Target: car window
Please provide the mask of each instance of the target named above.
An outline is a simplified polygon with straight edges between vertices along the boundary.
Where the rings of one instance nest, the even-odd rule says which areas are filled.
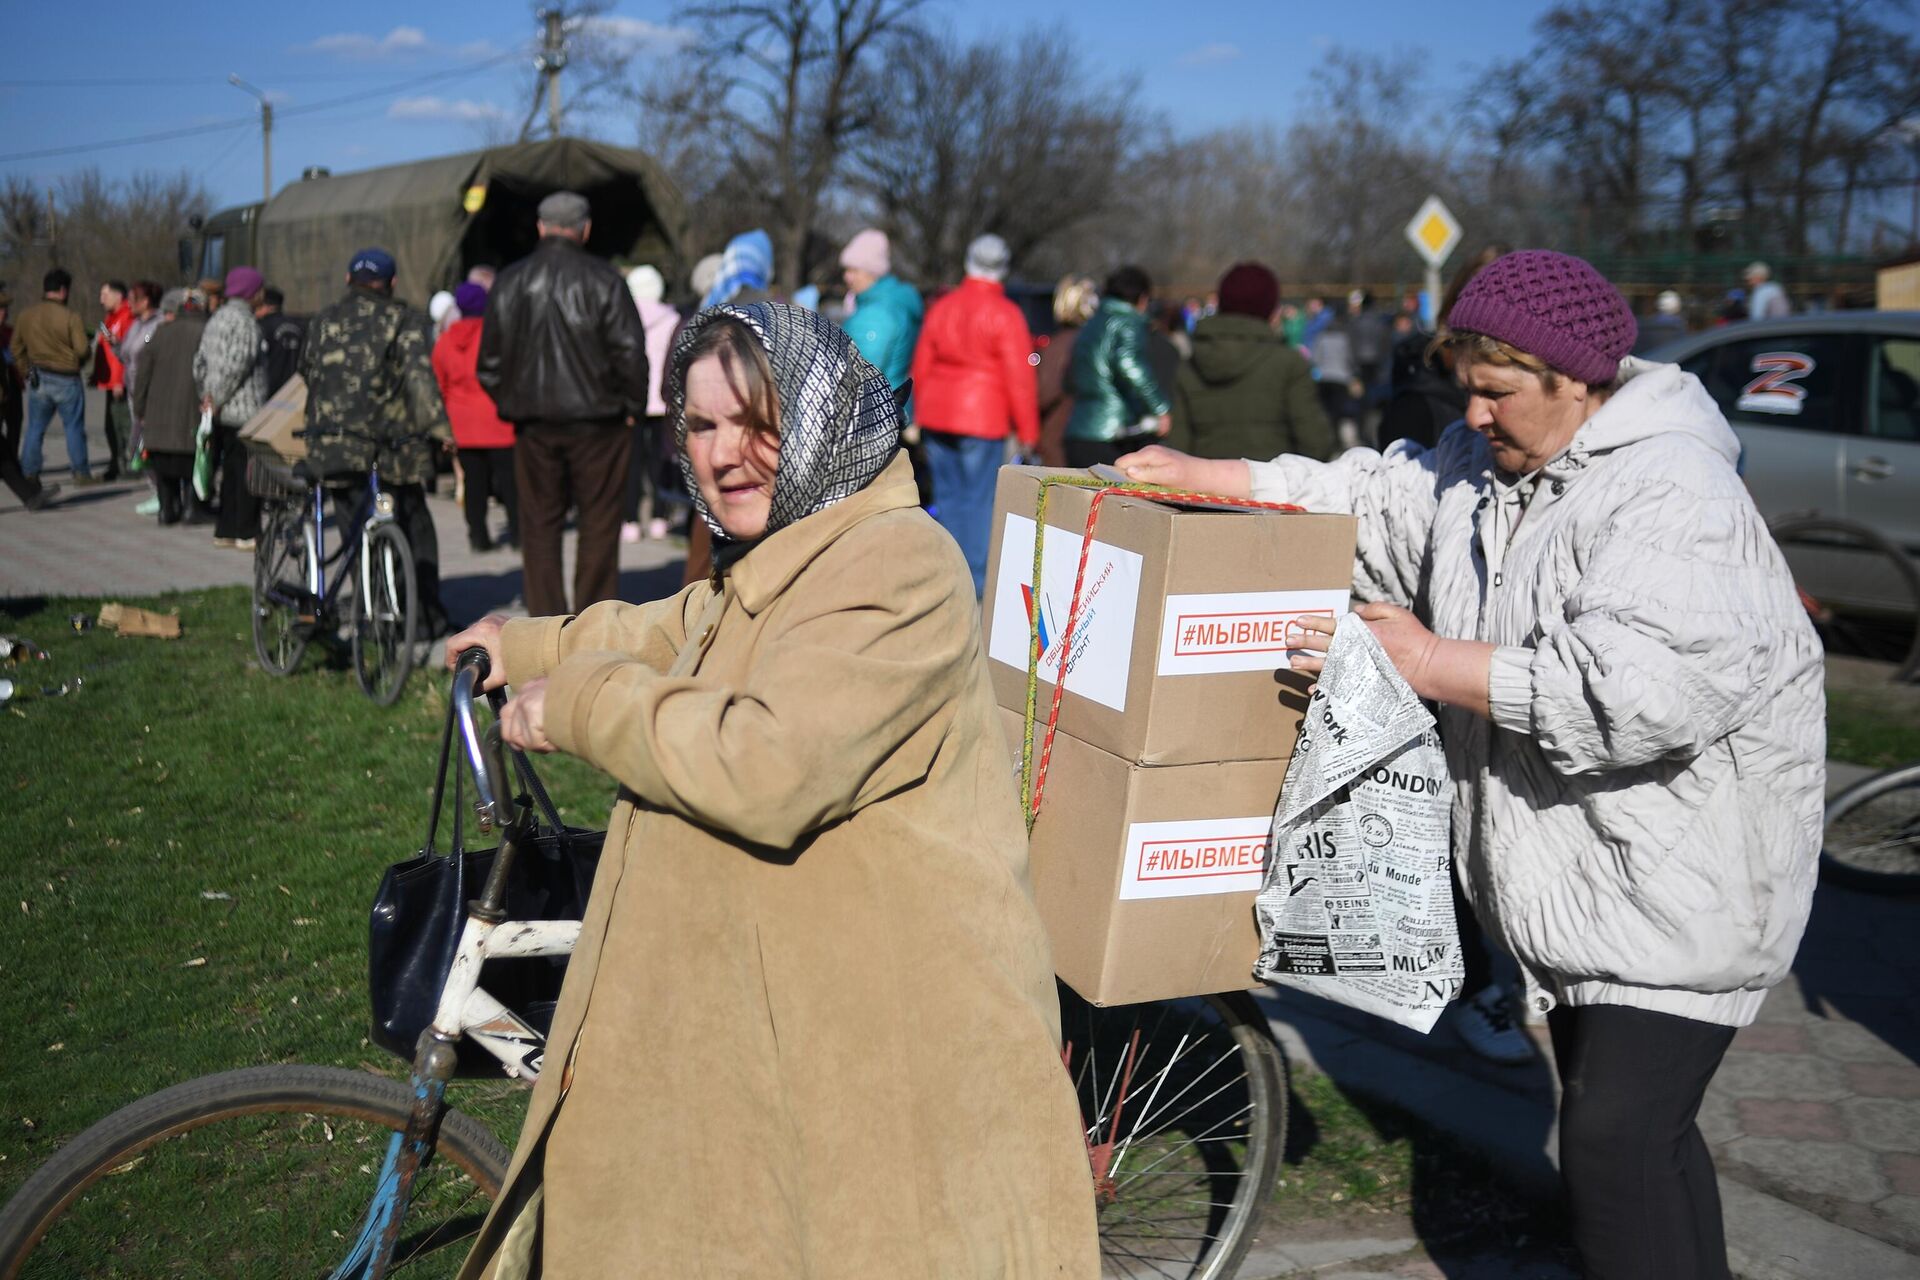
[[[1731,423],[1791,427],[1820,431],[1844,430],[1842,391],[1852,337],[1841,334],[1798,334],[1723,343],[1684,362],[1682,367],[1697,376]]]
[[[1878,341],[1870,378],[1869,434],[1877,438],[1920,443],[1920,339],[1884,338]]]

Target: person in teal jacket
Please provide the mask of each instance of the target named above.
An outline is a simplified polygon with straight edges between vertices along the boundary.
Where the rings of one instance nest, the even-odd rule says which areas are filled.
[[[1098,310],[1077,338],[1066,381],[1075,404],[1064,434],[1068,465],[1083,468],[1108,463],[1169,432],[1171,404],[1166,390],[1160,386],[1145,355],[1149,328],[1144,314],[1151,295],[1151,281],[1141,268],[1123,265],[1108,278]]]
[[[844,324],[859,353],[880,371],[897,390],[908,378],[925,308],[918,290],[891,274],[890,242],[884,232],[869,227],[851,238],[839,259],[849,294],[855,301],[855,309]]]

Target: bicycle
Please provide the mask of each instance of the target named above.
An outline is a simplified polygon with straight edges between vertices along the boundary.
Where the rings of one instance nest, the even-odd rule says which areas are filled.
[[[278,677],[292,673],[313,637],[335,630],[347,596],[351,602],[350,652],[355,678],[363,693],[379,705],[390,706],[399,698],[415,662],[414,642],[420,627],[420,602],[411,545],[396,516],[393,496],[381,489],[377,459],[367,473],[367,491],[342,529],[339,545],[329,554],[325,539],[326,487],[303,461],[287,462],[257,449],[249,459],[249,486],[263,501],[263,526],[255,548],[251,631],[262,670]]]
[[[1920,681],[1920,568],[1902,548],[1868,526],[1849,521],[1810,514],[1789,513],[1769,521],[1769,531],[1782,547],[1797,542],[1811,547],[1870,552],[1889,566],[1913,620],[1899,623],[1899,639],[1891,641],[1885,630],[1833,609],[1796,580],[1798,595],[1827,648],[1837,647],[1872,658],[1890,660],[1896,665],[1891,678],[1896,682]]]
[[[111,1114],[70,1141],[0,1209],[0,1280],[71,1274],[148,1276],[161,1269],[141,1251],[159,1249],[170,1275],[322,1275],[334,1280],[453,1275],[504,1179],[510,1152],[485,1127],[445,1102],[463,1038],[481,1047],[511,1080],[530,1085],[544,1068],[545,1027],[503,1004],[479,982],[488,959],[567,956],[579,937],[580,922],[505,920],[504,901],[517,848],[534,830],[530,796],[507,797],[496,725],[483,735],[474,714],[475,692],[485,675],[485,654],[473,650],[457,665],[452,694],[454,725],[476,789],[478,825],[502,835],[481,896],[472,902],[431,1028],[418,1041],[408,1085],[362,1072],[311,1066],[263,1066],[209,1076],[162,1091]],[[1277,1172],[1286,1131],[1286,1061],[1251,1000],[1241,993],[1110,1009],[1089,1006],[1062,987],[1064,1062],[1079,1096],[1097,1200],[1106,1274],[1229,1280],[1244,1257]],[[238,1258],[229,1229],[209,1216],[216,1207],[238,1218],[240,1232],[271,1230],[269,1257]],[[153,1192],[128,1191],[143,1172],[158,1175]],[[529,768],[521,778],[544,801]],[[129,1221],[142,1208],[155,1220]]]
[[[1822,880],[1873,893],[1896,895],[1920,894],[1920,762],[1913,762],[1865,778],[1832,797],[1827,803],[1820,867]]]

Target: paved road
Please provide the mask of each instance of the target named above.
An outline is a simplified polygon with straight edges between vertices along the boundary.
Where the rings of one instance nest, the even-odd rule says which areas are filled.
[[[36,514],[25,511],[10,492],[0,487],[0,599],[55,595],[119,597],[251,582],[251,553],[214,547],[210,527],[160,527],[154,517],[136,515],[133,508],[150,493],[144,480],[75,490],[68,485],[65,440],[57,425],[46,435],[43,480],[65,485],[55,505]],[[442,478],[440,494],[429,499],[439,540],[444,602],[457,623],[469,621],[493,609],[522,613],[519,554],[504,550],[476,554],[469,549],[463,516],[451,498],[451,478]],[[621,546],[621,596],[629,601],[656,598],[678,588],[684,545],[671,541],[628,544]],[[97,396],[90,397],[90,455],[105,456]],[[575,538],[571,531],[565,538],[566,572],[571,583]],[[504,527],[504,516],[496,505],[492,522],[496,534]]]
[[[1884,898],[1823,886],[1817,891],[1810,926],[1789,978],[1769,995],[1755,1024],[1739,1032],[1703,1104],[1700,1120],[1720,1173],[1736,1273],[1754,1280],[1883,1280],[1920,1277],[1920,900]],[[1545,1027],[1536,1029],[1544,1057],[1530,1066],[1503,1069],[1474,1058],[1441,1025],[1430,1038],[1289,991],[1261,997],[1292,1057],[1315,1063],[1350,1092],[1399,1105],[1479,1148],[1521,1181],[1548,1195],[1556,1191],[1553,1076],[1546,1057]],[[1836,764],[1830,781],[1836,789],[1864,771]]]

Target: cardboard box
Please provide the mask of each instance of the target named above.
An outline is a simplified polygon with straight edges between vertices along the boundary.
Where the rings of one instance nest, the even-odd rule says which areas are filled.
[[[283,385],[239,431],[239,438],[254,445],[268,448],[289,461],[308,457],[308,450],[304,436],[293,434],[304,428],[308,390],[303,378],[296,374]]]
[[[1089,555],[1059,729],[1127,761],[1160,765],[1239,760],[1284,760],[1290,753],[1309,681],[1287,670],[1288,621],[1302,613],[1336,614],[1347,611],[1357,526],[1352,516],[1183,508],[1135,495],[1112,495],[1103,502]],[[1058,485],[1049,490],[1043,569],[1038,590],[1032,590],[1033,523],[1042,477],[1087,473],[1010,466],[999,473],[985,615],[991,678],[1000,706],[1024,709],[1031,619],[1038,610],[1043,638],[1039,693],[1044,716],[1064,639],[1092,490]]]
[[[1042,806],[1030,843],[1030,878],[1050,940],[1056,973],[1091,1004],[1106,1006],[1257,987],[1252,971],[1260,944],[1253,903],[1262,881],[1272,817],[1287,766],[1285,759],[1168,766],[1140,766],[1061,733],[1056,735]],[[1003,709],[1002,720],[1017,763],[1024,717]]]

